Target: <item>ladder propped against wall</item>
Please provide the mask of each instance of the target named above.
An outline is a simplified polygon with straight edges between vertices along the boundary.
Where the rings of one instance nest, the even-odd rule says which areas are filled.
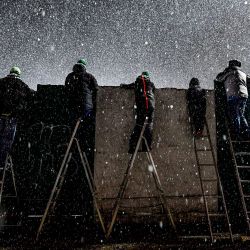
[[[208,125],[205,119],[205,124],[204,135],[200,137],[193,136],[195,153],[199,176],[202,194],[203,201],[205,208],[209,231],[210,237],[212,243],[218,239],[222,239],[229,238],[233,243],[233,237],[230,223],[223,189],[216,162],[215,154],[213,148]],[[215,198],[222,207],[222,211],[216,212],[212,212],[209,207],[212,199],[213,201]],[[217,185],[218,189],[218,194],[209,194],[208,189],[207,191],[205,186],[209,184]],[[218,227],[214,227],[219,220],[223,222],[224,226]],[[213,178],[205,176],[207,171],[211,173],[213,171],[214,174]],[[208,158],[210,162],[208,162]]]
[[[71,149],[75,141],[81,161],[82,167],[83,165],[84,170],[93,200],[95,208],[96,209],[103,232],[106,233],[106,231],[102,215],[101,216],[99,205],[96,198],[96,185],[95,187],[93,176],[91,172],[90,168],[85,152],[82,152],[78,139],[76,138],[76,134],[81,122],[81,119],[79,118],[74,129],[65,154],[60,168],[55,182],[52,190],[45,210],[40,223],[37,233],[36,240],[38,240],[44,226],[47,217],[52,215],[53,214],[56,203],[64,182],[66,174],[72,155]]]
[[[14,196],[10,196],[12,197],[16,197],[17,199],[17,191],[16,187],[15,178],[13,167],[13,164],[11,156],[8,153],[7,155],[4,167],[0,168],[0,201],[0,208],[1,206],[3,195],[4,187],[6,175],[9,171],[11,174],[11,175],[14,191],[15,192]]]
[[[250,231],[250,141],[245,141],[231,140],[230,132],[229,134],[229,138],[230,148],[233,158],[233,162],[234,164],[236,177],[238,184],[239,189],[240,197],[242,204],[245,218],[247,225],[249,233]]]
[[[149,148],[147,141],[143,135],[147,124],[148,122],[148,117],[146,117],[145,120],[144,124],[141,131],[135,150],[129,161],[128,166],[124,175],[123,180],[121,185],[112,210],[112,217],[111,222],[108,227],[106,238],[108,238],[112,232],[114,225],[116,221],[118,212],[120,208],[122,199],[124,198],[125,192],[128,185],[129,178],[131,174],[131,171],[134,165],[135,160],[142,140],[144,140],[147,150],[146,154],[149,162],[152,166],[152,173],[157,190],[160,199],[161,205],[172,226],[175,233],[176,233],[176,227],[170,209],[167,204],[165,195],[155,166],[152,155]]]

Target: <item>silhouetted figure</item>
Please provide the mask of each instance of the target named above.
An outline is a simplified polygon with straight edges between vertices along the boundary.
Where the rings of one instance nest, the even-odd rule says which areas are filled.
[[[217,75],[216,80],[219,82],[224,83],[225,88],[226,92],[228,107],[228,112],[231,122],[231,136],[240,139],[242,135],[244,139],[249,139],[249,126],[244,114],[248,97],[247,80],[248,76],[240,69],[242,63],[236,60],[231,60],[228,67],[222,72]]]
[[[33,92],[28,86],[28,85],[23,82],[20,77],[21,72],[18,67],[14,67],[10,69],[10,74],[4,78],[0,79],[0,167],[4,167],[7,155],[11,149],[14,140],[17,124],[24,116],[25,112],[28,108],[29,102],[32,98]]]
[[[93,115],[95,111],[96,105],[96,94],[98,89],[98,85],[96,80],[94,76],[86,71],[86,62],[83,58],[76,63],[73,67],[73,71],[66,77],[65,84],[67,92],[69,98],[70,110],[76,114],[76,119],[80,117],[85,118]]]
[[[143,125],[145,120],[146,116],[148,117],[148,123],[145,129],[144,135],[151,151],[152,138],[153,126],[155,103],[154,93],[155,89],[154,83],[150,81],[149,73],[146,71],[139,76],[137,78],[135,82],[127,85],[122,83],[120,86],[127,89],[134,89],[135,93],[135,99],[137,110],[136,120],[136,124],[130,138],[129,145],[129,153],[134,153],[141,131]],[[142,147],[142,151],[148,151],[143,140]]]
[[[200,83],[198,79],[196,78],[192,78],[189,84],[189,88],[187,91],[187,97],[186,95],[187,100],[189,115],[192,123],[193,129],[193,134],[198,137],[202,136],[203,131],[204,127],[206,112],[206,91],[200,87]]]
[[[67,76],[65,81],[66,91],[68,96],[69,102],[69,110],[72,127],[76,125],[76,120],[81,117],[82,121],[81,126],[78,132],[78,138],[83,148],[87,155],[90,164],[93,168],[94,162],[95,132],[95,125],[96,103],[96,98],[98,89],[98,85],[96,80],[94,76],[86,71],[86,60],[80,59],[73,67],[73,71]]]

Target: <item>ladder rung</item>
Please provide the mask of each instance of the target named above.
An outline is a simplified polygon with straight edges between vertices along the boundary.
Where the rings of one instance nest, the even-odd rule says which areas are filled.
[[[250,198],[250,195],[243,195],[244,198]]]
[[[241,168],[250,169],[250,166],[242,166],[238,165],[237,168]]]
[[[250,180],[244,180],[240,179],[240,182],[245,183],[250,183]]]
[[[237,152],[236,151],[235,156],[242,155],[249,155],[250,157],[250,152]]]
[[[205,197],[209,197],[220,198],[224,198],[220,195],[216,195],[218,194],[212,195],[213,194],[209,195],[204,195]]]
[[[214,164],[210,163],[212,164],[208,163],[200,164],[202,163],[198,164],[201,166],[214,166]]]
[[[200,179],[203,181],[207,182],[212,181],[210,182],[215,181],[219,181],[216,179]]]
[[[202,151],[200,152],[207,151],[213,151],[209,148],[207,149],[198,149],[195,151],[199,152]]]
[[[213,213],[212,214],[208,214],[209,216],[216,217],[225,217],[226,215],[225,214]]]

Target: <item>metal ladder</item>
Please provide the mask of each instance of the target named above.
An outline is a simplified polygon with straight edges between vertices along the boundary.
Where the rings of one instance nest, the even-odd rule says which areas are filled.
[[[85,152],[82,152],[78,139],[75,137],[81,122],[81,120],[79,117],[76,124],[70,140],[65,154],[60,168],[55,182],[52,190],[45,210],[40,223],[37,233],[36,240],[38,240],[43,228],[45,222],[47,217],[51,215],[54,211],[55,206],[62,187],[64,182],[65,177],[68,167],[69,163],[71,159],[72,155],[71,149],[74,142],[76,143],[77,147],[80,156],[82,167],[83,165],[84,170],[93,200],[101,225],[104,234],[106,233],[106,229],[104,223],[97,200],[96,195],[96,185],[95,187],[93,176],[91,172],[90,168]]]
[[[144,141],[147,149],[147,153],[146,151],[148,161],[152,164],[153,171],[152,172],[155,184],[156,184],[157,191],[159,195],[162,207],[168,218],[172,226],[175,233],[176,233],[176,226],[169,207],[168,207],[164,192],[155,166],[147,141],[143,135],[147,124],[148,122],[148,117],[146,117],[137,144],[134,152],[129,161],[128,166],[124,175],[124,177],[117,196],[115,202],[114,206],[112,210],[112,217],[110,225],[108,227],[106,238],[110,238],[109,237],[112,232],[122,200],[124,197],[128,182],[131,171],[134,165],[135,159],[142,141],[143,139]]]
[[[6,174],[7,171],[10,171],[11,173],[13,185],[15,193],[16,194],[12,197],[17,197],[17,192],[15,178],[13,167],[13,164],[11,156],[8,153],[7,155],[4,167],[0,168],[1,175],[0,188],[0,208],[1,206],[3,196],[4,186]]]
[[[250,177],[250,141],[243,141],[231,140],[230,132],[229,135],[229,139],[230,149],[232,153],[236,176],[237,181],[239,189],[241,201],[242,202],[244,214],[245,216],[249,232],[250,230]]]
[[[230,238],[231,242],[233,242],[233,236],[231,226],[229,219],[224,193],[222,185],[217,166],[215,155],[213,148],[211,139],[208,124],[205,118],[205,126],[206,134],[198,138],[194,136],[193,139],[196,159],[202,194],[204,204],[208,223],[210,238],[213,244],[217,238],[224,238],[222,237]],[[214,198],[221,199],[222,203],[222,206],[224,213],[212,213],[209,211],[208,200],[210,198]],[[213,218],[217,218],[224,217],[226,221],[227,232],[223,232],[215,233],[213,229]],[[205,183],[209,183],[213,182],[217,183],[220,195],[212,195],[206,194],[205,189]],[[214,168],[216,175],[214,179],[208,178],[203,178],[202,171],[206,168]],[[202,162],[201,152],[202,153],[210,154],[210,157],[212,157],[212,162]],[[200,143],[203,142],[203,148],[201,148]],[[205,146],[205,142],[207,145]]]

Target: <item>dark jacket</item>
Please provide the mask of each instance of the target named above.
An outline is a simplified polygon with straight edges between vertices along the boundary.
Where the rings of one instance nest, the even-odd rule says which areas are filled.
[[[248,98],[247,81],[248,76],[242,71],[241,71],[239,67],[235,66],[232,66],[228,67],[222,72],[217,75],[216,79],[219,83],[220,82],[224,83],[227,97],[228,98],[231,96],[238,96],[246,98]]]
[[[34,91],[29,88],[28,85],[23,82],[18,75],[14,74],[10,74],[4,78],[0,79],[0,114],[7,114],[17,118],[23,113],[23,111],[28,109],[33,96]]]
[[[71,106],[75,106],[78,110],[80,116],[84,113],[95,110],[96,102],[96,94],[98,89],[98,85],[96,80],[94,76],[89,73],[86,72],[86,68],[81,64],[78,63],[74,65],[73,70],[66,78],[65,83],[66,89],[68,93],[70,100],[70,104]]]
[[[206,91],[199,86],[200,85],[194,85],[196,86],[191,86],[187,91],[187,97],[186,95],[189,110],[191,113],[197,111],[202,112],[202,113],[206,111]]]
[[[127,85],[123,84],[122,83],[121,87],[129,89],[134,89],[135,93],[135,100],[138,110],[147,112],[149,111],[153,111],[155,108],[155,99],[154,94],[155,90],[155,86],[153,82],[151,82],[150,78],[142,75],[138,76],[135,82]]]

